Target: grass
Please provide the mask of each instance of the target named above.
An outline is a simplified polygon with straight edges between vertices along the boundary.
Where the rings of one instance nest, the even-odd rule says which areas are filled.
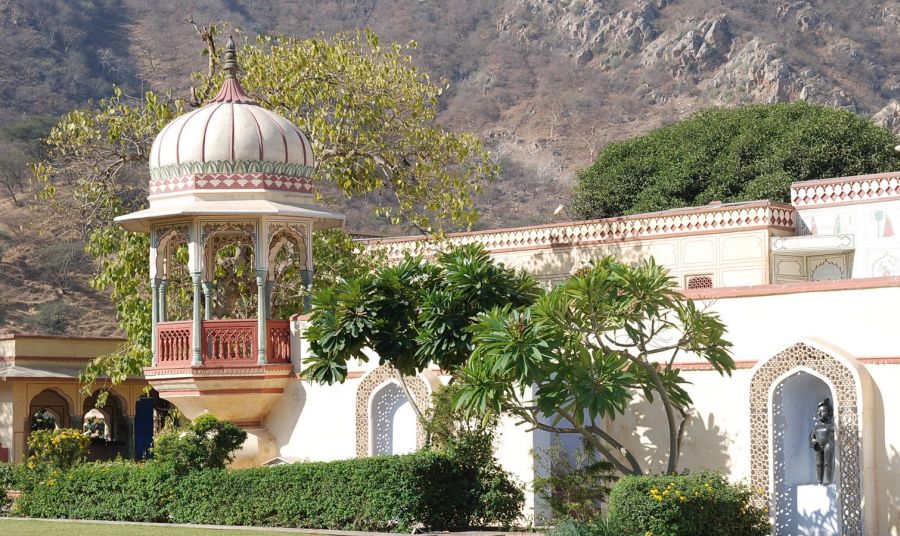
[[[57,535],[74,536],[143,536],[147,535],[160,536],[241,536],[264,535],[270,536],[285,532],[262,531],[256,530],[196,528],[189,527],[133,524],[114,524],[96,523],[68,520],[60,521],[6,519],[0,519],[0,534],[4,535],[27,536],[53,536]],[[294,534],[301,534],[296,532],[290,532]]]

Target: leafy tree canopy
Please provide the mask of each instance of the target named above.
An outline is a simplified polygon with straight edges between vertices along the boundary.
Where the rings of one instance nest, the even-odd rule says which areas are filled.
[[[449,225],[467,226],[477,219],[473,198],[497,171],[479,140],[474,135],[449,133],[434,122],[442,89],[416,67],[408,53],[416,44],[382,46],[377,36],[370,32],[303,39],[264,36],[241,47],[242,84],[252,97],[263,106],[287,117],[310,135],[316,153],[318,182],[342,197],[375,193],[389,200],[380,215],[426,230]],[[212,96],[222,81],[217,49],[220,30],[213,26],[197,28],[209,62],[207,72],[196,74],[190,98],[177,98],[170,92],[149,92],[135,99],[116,89],[113,96],[85,109],[74,110],[63,117],[48,137],[49,157],[33,167],[36,176],[47,184],[42,196],[59,221],[89,241],[87,249],[99,262],[99,270],[92,283],[100,289],[111,288],[120,324],[129,341],[119,354],[101,357],[86,370],[85,382],[106,374],[116,383],[149,363],[150,331],[148,236],[123,232],[112,220],[115,216],[140,208],[147,196],[147,160],[153,139],[169,121]],[[323,265],[354,272],[372,265],[367,258],[359,262],[334,260]],[[343,255],[351,249],[337,248]]]
[[[798,181],[890,171],[900,168],[900,153],[895,152],[896,139],[891,132],[852,112],[798,101],[793,103],[764,104],[707,109],[676,123],[656,129],[644,135],[606,145],[593,164],[577,173],[572,209],[579,219],[592,219],[706,204],[716,200],[725,202],[764,199],[788,201],[790,183]]]
[[[311,325],[305,334],[310,343],[310,356],[305,373],[311,379],[330,383],[343,381],[346,377],[348,360],[355,358],[365,362],[371,357],[364,350],[368,348],[376,352],[381,363],[389,363],[402,374],[412,375],[433,364],[452,372],[465,363],[473,349],[469,327],[479,313],[504,305],[515,307],[530,305],[541,293],[537,280],[526,274],[507,268],[493,260],[479,243],[459,247],[437,254],[434,262],[427,262],[420,257],[408,257],[399,263],[383,266],[372,273],[349,279],[340,284],[324,288],[314,294]]]
[[[630,401],[639,393],[652,403],[658,398],[665,412],[669,436],[667,473],[677,469],[682,434],[691,400],[675,358],[680,353],[688,353],[711,364],[722,375],[734,369],[724,326],[716,315],[701,310],[679,293],[666,270],[650,260],[632,266],[607,257],[591,265],[526,308],[498,307],[480,315],[472,328],[474,353],[458,374],[462,385],[455,400],[458,407],[472,413],[507,413],[534,427],[556,433],[576,433],[622,473],[642,473],[644,469],[636,454],[626,448],[622,437],[615,437],[602,424],[628,411]]]

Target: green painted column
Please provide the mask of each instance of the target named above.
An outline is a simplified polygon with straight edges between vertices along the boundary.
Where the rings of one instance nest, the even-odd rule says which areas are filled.
[[[266,318],[272,318],[272,296],[274,285],[274,281],[268,280],[266,284]]]
[[[267,314],[266,298],[267,290],[267,270],[257,270],[256,271],[256,279],[258,291],[258,364],[267,364],[267,354],[266,350],[267,340],[267,328],[266,324]]]
[[[160,280],[157,278],[151,278],[150,282],[151,290],[151,348],[152,356],[151,367],[157,367],[157,339],[156,328],[158,321],[159,313],[158,292],[158,288]]]
[[[215,289],[215,283],[211,281],[205,281],[202,283],[202,287],[204,298],[204,320],[211,320],[212,302],[212,294]]]
[[[192,366],[202,366],[201,344],[202,338],[202,327],[201,304],[202,297],[201,284],[202,273],[198,272],[191,273],[193,288],[193,312],[192,317],[193,321],[192,340]]]
[[[166,294],[168,285],[168,281],[165,279],[160,279],[157,286],[159,294],[158,301],[158,322],[167,322],[167,307]]]

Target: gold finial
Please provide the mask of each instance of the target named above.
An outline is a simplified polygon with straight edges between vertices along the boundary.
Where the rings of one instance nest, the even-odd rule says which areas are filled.
[[[239,66],[237,60],[236,47],[233,38],[229,36],[226,46],[224,57],[223,68],[227,78],[235,79],[239,70]]]

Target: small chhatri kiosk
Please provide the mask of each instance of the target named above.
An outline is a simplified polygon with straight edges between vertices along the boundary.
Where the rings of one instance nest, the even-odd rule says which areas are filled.
[[[150,272],[152,297],[153,359],[145,374],[149,384],[191,419],[207,411],[219,418],[233,420],[251,434],[238,461],[250,465],[277,455],[261,423],[292,375],[290,320],[272,318],[272,302],[284,274],[309,285],[312,275],[312,230],[342,226],[344,217],[313,205],[314,156],[309,138],[287,119],[257,105],[245,92],[237,78],[238,68],[234,42],[229,38],[223,68],[227,76],[218,94],[207,105],[181,116],[165,126],[153,143],[150,158],[149,208],[116,218],[126,230],[150,233]]]

